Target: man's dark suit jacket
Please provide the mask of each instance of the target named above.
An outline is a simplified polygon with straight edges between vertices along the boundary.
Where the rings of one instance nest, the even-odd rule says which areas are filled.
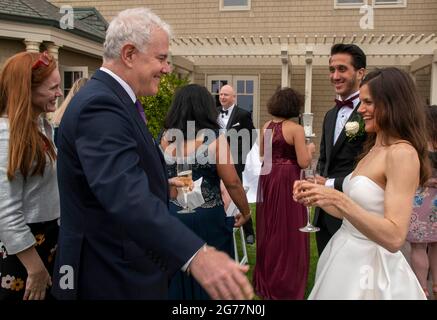
[[[248,153],[256,140],[256,134],[252,137],[254,127],[251,114],[247,111],[235,105],[233,109],[229,119],[226,127],[227,133],[227,139],[230,144],[231,148],[231,152],[235,165],[236,170],[240,178],[242,178],[242,172],[244,171],[246,158]],[[245,140],[242,130],[247,129],[249,140]],[[232,141],[237,141],[237,144],[232,144]]]
[[[342,186],[344,178],[353,171],[356,164],[358,155],[362,152],[362,145],[366,138],[365,134],[350,141],[347,139],[344,127],[334,145],[333,145],[337,114],[339,109],[335,106],[326,113],[323,123],[323,128],[320,146],[320,155],[318,163],[318,169],[320,174],[325,177],[331,178],[335,178],[335,189],[342,191]],[[333,217],[319,208],[316,208],[314,220],[315,225],[325,225],[331,236],[341,227],[342,220]],[[349,117],[348,122],[362,117],[357,113],[358,105]]]
[[[58,175],[61,209],[61,222],[52,293],[59,299],[166,299],[169,280],[204,243],[177,219],[168,214],[168,183],[163,160],[149,132],[130,97],[117,81],[105,72],[99,70],[74,98],[66,111],[58,131]],[[74,283],[66,285],[68,273],[63,265],[73,269]]]

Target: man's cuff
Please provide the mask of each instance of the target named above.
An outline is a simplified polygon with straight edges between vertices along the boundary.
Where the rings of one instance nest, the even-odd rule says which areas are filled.
[[[206,244],[205,244],[200,248],[199,248],[189,260],[183,265],[181,269],[183,272],[187,272],[189,266],[191,262],[201,249],[203,248],[204,251],[206,251]]]
[[[333,178],[331,179],[327,179],[325,183],[325,186],[333,189],[335,188],[334,183],[335,183],[335,179]]]

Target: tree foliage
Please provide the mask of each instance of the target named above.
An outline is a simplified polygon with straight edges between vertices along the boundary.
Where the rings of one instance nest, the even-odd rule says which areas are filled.
[[[172,101],[174,93],[176,89],[189,83],[188,77],[183,78],[179,78],[177,74],[173,73],[170,73],[163,76],[161,79],[157,95],[139,98],[143,105],[147,119],[147,125],[149,130],[156,139],[163,126],[163,123]]]

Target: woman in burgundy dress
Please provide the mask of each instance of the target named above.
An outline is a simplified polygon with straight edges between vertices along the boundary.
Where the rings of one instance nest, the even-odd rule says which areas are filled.
[[[273,118],[264,125],[260,137],[260,155],[263,161],[258,189],[256,212],[256,230],[257,234],[256,261],[253,279],[256,294],[265,299],[303,299],[307,280],[309,265],[309,237],[307,233],[300,232],[299,228],[306,224],[306,208],[294,201],[291,194],[294,181],[300,179],[300,170],[309,166],[315,149],[314,143],[306,145],[303,127],[288,119],[298,116],[303,103],[302,96],[290,88],[284,88],[276,92],[267,103],[268,111]]]

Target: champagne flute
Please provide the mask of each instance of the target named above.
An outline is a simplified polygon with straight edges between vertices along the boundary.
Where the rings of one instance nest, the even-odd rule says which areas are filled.
[[[311,181],[311,182],[316,183],[316,171],[311,165],[307,168],[303,169],[301,169],[300,174],[300,180],[304,180]],[[316,232],[320,230],[321,229],[311,224],[310,219],[311,206],[307,206],[309,207],[306,207],[307,213],[307,225],[298,229],[302,232]]]
[[[189,188],[193,183],[192,178],[192,171],[191,164],[188,163],[184,161],[185,162],[179,163],[177,165],[177,175],[180,181],[184,183],[184,185],[182,188],[184,198],[185,202],[185,207],[182,209],[177,212],[179,213],[191,213],[196,212],[188,207],[187,194],[190,191]]]

